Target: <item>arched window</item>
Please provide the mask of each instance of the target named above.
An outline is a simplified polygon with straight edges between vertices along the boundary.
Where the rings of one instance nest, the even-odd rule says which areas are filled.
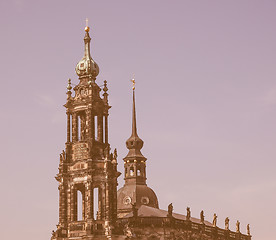
[[[82,192],[78,190],[77,193],[77,221],[79,221],[83,220],[83,197]]]
[[[132,165],[130,168],[130,176],[134,176],[134,167]]]
[[[96,220],[98,215],[99,207],[99,188],[94,188],[93,193],[93,214],[94,220]]]

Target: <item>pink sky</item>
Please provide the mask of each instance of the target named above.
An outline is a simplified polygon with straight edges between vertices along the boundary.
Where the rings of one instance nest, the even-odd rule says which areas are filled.
[[[97,82],[100,86],[107,79],[110,97],[110,143],[113,148],[117,147],[119,156],[119,170],[123,170],[123,158],[128,153],[124,143],[131,133],[131,78],[135,72],[138,134],[144,141],[143,155],[148,158],[147,167],[148,185],[154,189],[159,199],[160,207],[165,209],[172,201],[176,212],[185,214],[187,205],[191,208],[193,217],[198,217],[203,208],[207,220],[211,221],[214,211],[218,216],[218,226],[223,227],[225,218],[230,217],[230,229],[235,230],[235,220],[241,221],[241,229],[245,234],[247,223],[251,224],[253,240],[275,240],[274,228],[276,211],[276,125],[276,30],[276,2],[267,0],[257,1],[252,0],[228,1],[215,0],[179,1],[142,0],[138,1],[67,1],[1,0],[0,5],[0,18],[1,34],[0,43],[1,89],[1,150],[0,187],[2,191],[0,203],[0,213],[1,239],[43,240],[50,239],[51,233],[58,221],[58,185],[54,178],[58,168],[59,154],[63,149],[66,138],[66,123],[65,108],[67,79],[71,77],[74,84],[79,83],[73,69],[83,55],[83,42],[85,18],[89,18],[92,41],[92,56],[101,69]],[[124,183],[121,176],[120,186]]]

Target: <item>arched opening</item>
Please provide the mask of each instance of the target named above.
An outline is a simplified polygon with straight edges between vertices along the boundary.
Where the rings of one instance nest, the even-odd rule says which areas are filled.
[[[137,176],[141,176],[141,170],[139,169],[137,169]]]
[[[70,115],[70,119],[69,124],[70,124],[69,128],[70,132],[69,141],[73,141],[72,140],[73,136],[72,138],[73,130],[73,125],[72,127],[73,121],[73,117],[71,113]]]
[[[80,141],[81,139],[81,118],[79,114],[77,117],[77,129],[78,127],[77,132],[77,140]]]
[[[77,193],[77,221],[79,221],[83,220],[83,197],[82,192],[78,190]]]
[[[130,168],[130,176],[134,176],[134,167],[132,165]]]
[[[98,188],[94,188],[93,193],[93,217],[95,221],[98,218],[99,212],[98,213],[99,209],[99,190]]]
[[[94,116],[94,135],[95,133],[94,137],[97,141],[98,139],[98,117],[96,116]]]

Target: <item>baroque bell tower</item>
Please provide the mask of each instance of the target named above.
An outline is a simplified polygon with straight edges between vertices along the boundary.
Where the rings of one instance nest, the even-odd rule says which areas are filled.
[[[99,73],[99,68],[96,62],[92,58],[90,54],[90,41],[89,28],[87,25],[85,29],[84,46],[84,56],[76,66],[76,72],[79,78],[79,83],[74,87],[72,92],[71,80],[69,78],[67,89],[67,100],[65,105],[67,117],[67,141],[65,144],[65,149],[60,156],[59,171],[56,178],[59,183],[59,221],[57,226],[57,230],[52,232],[52,240],[87,239],[94,239],[94,236],[105,235],[104,231],[115,223],[117,216],[117,179],[120,174],[117,170],[117,153],[116,149],[111,154],[108,139],[108,117],[110,107],[108,103],[107,83],[105,80],[102,90],[96,82],[96,78]],[[103,90],[102,98],[100,93]]]

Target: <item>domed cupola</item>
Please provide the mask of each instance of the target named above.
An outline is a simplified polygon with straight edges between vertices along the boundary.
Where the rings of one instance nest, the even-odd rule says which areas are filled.
[[[88,25],[85,29],[85,35],[84,39],[85,47],[84,57],[80,60],[75,69],[77,74],[81,80],[81,78],[83,78],[87,77],[90,78],[95,79],[99,73],[99,68],[97,64],[92,58],[90,54],[90,43],[91,39],[89,35],[89,29]]]

